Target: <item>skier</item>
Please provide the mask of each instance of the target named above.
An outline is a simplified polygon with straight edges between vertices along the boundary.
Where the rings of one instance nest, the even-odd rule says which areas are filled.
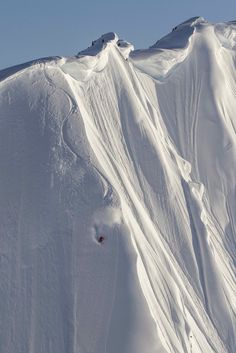
[[[105,239],[104,236],[100,236],[98,237],[98,241],[101,245],[103,243]]]

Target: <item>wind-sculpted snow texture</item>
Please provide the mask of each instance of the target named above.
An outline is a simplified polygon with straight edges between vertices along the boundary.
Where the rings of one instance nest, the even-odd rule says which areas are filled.
[[[0,73],[0,305],[0,353],[236,353],[236,285],[235,281],[236,241],[236,78],[235,70],[236,54],[236,22],[212,25],[199,18],[194,18],[174,28],[172,32],[149,49],[133,51],[133,46],[110,32],[93,42],[91,47],[71,58],[48,58],[5,70]]]

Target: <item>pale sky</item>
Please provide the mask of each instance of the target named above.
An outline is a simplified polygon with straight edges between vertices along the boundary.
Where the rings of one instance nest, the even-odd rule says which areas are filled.
[[[170,31],[175,26],[193,16],[201,16],[210,22],[222,22],[236,19],[236,0],[213,0],[209,1],[205,0],[192,1],[182,0],[142,0],[123,0],[115,1],[101,0],[97,1],[87,0],[43,0],[39,1],[31,0],[1,0],[0,5],[0,69],[35,59],[48,56],[62,56],[73,55],[90,45],[91,41],[110,31],[116,32],[120,37],[133,43],[136,49],[148,47]]]

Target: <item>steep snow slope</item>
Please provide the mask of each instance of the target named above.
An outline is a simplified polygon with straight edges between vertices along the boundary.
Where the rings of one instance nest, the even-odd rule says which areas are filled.
[[[194,18],[180,25],[149,49],[134,51],[130,43],[121,40],[113,33],[108,33],[92,43],[91,47],[71,58],[50,58],[2,71],[0,75],[1,103],[0,128],[0,272],[0,352],[9,353],[198,353],[234,353],[236,349],[236,334],[235,233],[236,229],[235,206],[236,165],[235,142],[236,82],[235,65],[236,26],[234,22],[212,25],[199,18]]]

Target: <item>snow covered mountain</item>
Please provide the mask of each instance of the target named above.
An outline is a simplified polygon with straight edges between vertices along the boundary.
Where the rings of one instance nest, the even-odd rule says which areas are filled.
[[[236,212],[236,22],[212,25],[200,18],[193,18],[175,27],[171,33],[146,50],[135,50],[131,44],[120,39],[113,33],[108,33],[92,43],[91,47],[71,58],[56,57],[36,61],[1,71],[0,76],[0,344],[0,353],[236,353]]]

